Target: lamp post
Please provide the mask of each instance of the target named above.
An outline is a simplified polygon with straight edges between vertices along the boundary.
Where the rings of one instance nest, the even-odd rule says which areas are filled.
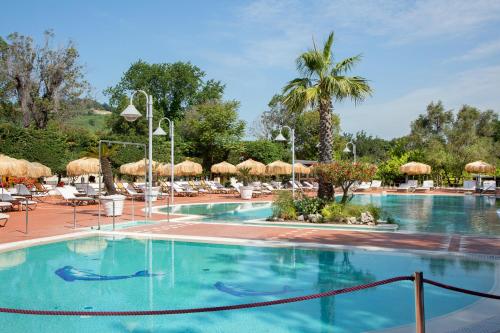
[[[137,90],[132,93],[130,99],[130,103],[120,115],[124,117],[127,121],[132,122],[136,120],[143,115],[139,112],[133,104],[133,99],[136,93],[142,93],[146,98],[146,117],[148,121],[149,138],[148,145],[148,175],[146,191],[147,208],[147,216],[151,218],[152,212],[152,155],[153,133],[152,129],[153,125],[153,119],[152,96],[147,94],[144,90]]]
[[[168,118],[164,117],[159,121],[157,129],[154,131],[153,135],[159,135],[163,136],[167,133],[161,128],[161,124],[163,120],[167,120],[169,124],[169,133],[171,144],[171,154],[170,158],[171,170],[171,190],[170,188],[171,196],[171,204],[174,204],[174,193],[173,189],[174,179],[174,122]]]
[[[356,146],[352,141],[349,141],[346,145],[343,151],[345,153],[350,153],[351,151],[348,146],[350,144],[351,144],[354,158],[354,162],[356,162],[357,159]]]
[[[292,145],[291,147],[292,155],[292,198],[294,198],[296,185],[295,182],[295,134],[294,129],[290,127],[285,125],[280,128],[280,132],[279,133],[274,140],[279,141],[286,141],[286,139],[282,134],[282,129],[285,128],[289,129],[290,133],[291,133],[291,137],[290,137]]]

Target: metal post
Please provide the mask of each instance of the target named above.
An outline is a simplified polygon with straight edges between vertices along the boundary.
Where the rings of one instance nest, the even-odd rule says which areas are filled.
[[[112,200],[113,215],[112,219],[113,227],[113,231],[115,231],[115,201],[113,198]]]
[[[295,186],[296,188],[295,179],[295,136],[294,129],[291,129],[290,127],[291,132],[292,148],[292,197],[294,200],[295,196]]]
[[[148,217],[152,217],[152,196],[151,198],[152,191],[152,187],[153,183],[152,174],[153,144],[153,118],[152,99],[152,95],[147,95],[147,114],[148,118],[149,136],[149,152],[148,179],[149,179],[147,191],[148,209]]]
[[[74,207],[73,212],[73,229],[76,229],[76,204],[77,203],[73,202],[73,209]]]
[[[26,196],[25,200],[26,200],[25,206],[26,214],[25,219],[26,219],[25,224],[26,226],[25,225],[26,234],[28,234],[28,230],[29,216],[28,207],[29,207],[28,203],[28,199]],[[21,206],[22,208],[22,203]]]
[[[135,219],[135,206],[134,201],[135,195],[132,195],[132,221],[136,220]]]
[[[174,177],[174,122],[169,120],[171,147],[171,185],[170,189],[171,193],[171,200],[172,206],[174,203],[174,193],[173,189]]]
[[[101,141],[100,139],[98,148],[99,152],[99,172],[98,176],[99,180],[98,186],[99,184],[98,191],[98,228],[96,229],[100,230],[101,228],[100,224],[101,214],[101,176],[102,172],[101,165],[101,147],[102,139]]]
[[[414,272],[415,306],[415,311],[416,329],[416,333],[425,333],[425,322],[424,301],[423,278],[423,272]]]

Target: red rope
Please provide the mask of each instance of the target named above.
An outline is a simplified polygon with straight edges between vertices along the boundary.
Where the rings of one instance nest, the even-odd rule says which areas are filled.
[[[500,295],[491,294],[465,289],[445,284],[424,278],[423,282],[436,286],[440,288],[451,290],[453,291],[471,295],[476,296],[493,299],[500,300]]]
[[[298,302],[337,295],[366,289],[405,280],[411,281],[415,279],[411,276],[400,276],[365,284],[346,288],[308,295],[269,301],[231,305],[221,306],[183,309],[140,311],[68,311],[46,310],[15,309],[9,308],[0,308],[0,313],[22,314],[29,315],[73,316],[137,316],[160,315],[169,315],[195,313],[234,310],[261,307]]]

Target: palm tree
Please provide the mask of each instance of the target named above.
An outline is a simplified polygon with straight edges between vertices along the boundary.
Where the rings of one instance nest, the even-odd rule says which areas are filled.
[[[297,69],[302,77],[296,78],[289,82],[283,89],[285,95],[284,102],[289,109],[297,112],[301,112],[308,108],[318,109],[320,117],[319,146],[320,153],[319,158],[319,163],[328,163],[332,161],[332,123],[333,101],[341,101],[348,98],[357,103],[363,101],[366,97],[370,96],[372,91],[366,79],[358,76],[349,76],[345,75],[361,60],[361,55],[350,57],[338,62],[334,62],[331,49],[334,41],[334,33],[331,32],[321,51],[317,49],[314,41],[312,49],[300,55],[297,60]],[[319,182],[318,197],[329,199],[333,197],[334,191],[332,184],[328,183],[320,177]]]
[[[117,152],[117,146],[113,146],[109,147],[108,145],[102,145],[101,149],[100,160],[103,177],[103,181],[108,195],[116,194],[117,192],[115,186],[114,187],[113,171],[111,159]],[[88,157],[99,158],[99,152],[98,148],[93,148],[84,155]]]

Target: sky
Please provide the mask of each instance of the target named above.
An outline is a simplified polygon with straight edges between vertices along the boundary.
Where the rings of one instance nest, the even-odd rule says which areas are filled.
[[[342,130],[351,133],[362,131],[387,139],[407,134],[412,120],[422,113],[431,101],[442,100],[446,108],[456,110],[464,104],[500,111],[500,0],[430,0],[414,1],[392,0],[321,0],[189,1],[138,1],[116,0],[54,1],[6,1],[1,6],[0,34],[5,37],[12,32],[30,35],[41,42],[44,30],[53,29],[56,35],[56,43],[62,45],[71,39],[76,43],[87,78],[93,87],[92,96],[102,102],[107,102],[102,90],[116,84],[132,63],[140,59],[152,63],[190,61],[205,71],[208,78],[217,79],[226,84],[225,98],[241,101],[240,116],[251,126],[267,108],[270,98],[281,90],[286,83],[297,76],[295,61],[300,53],[312,47],[314,41],[321,44],[331,31],[335,31],[334,54],[336,60],[361,53],[364,59],[351,73],[368,79],[374,91],[373,96],[358,105],[348,102],[334,104],[334,111],[340,115]]]

